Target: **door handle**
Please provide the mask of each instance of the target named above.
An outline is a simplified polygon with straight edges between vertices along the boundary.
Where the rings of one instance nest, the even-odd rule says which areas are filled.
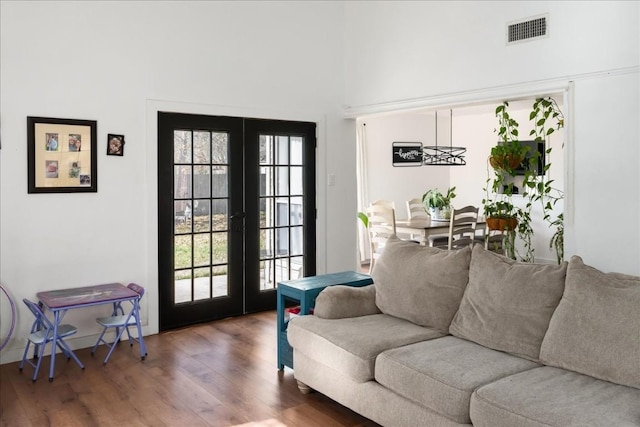
[[[232,231],[241,232],[243,229],[245,214],[245,212],[236,212],[231,215],[230,216],[229,218],[231,222],[231,229]]]

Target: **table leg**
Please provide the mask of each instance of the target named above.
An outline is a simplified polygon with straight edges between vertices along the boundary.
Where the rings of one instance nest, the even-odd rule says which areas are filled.
[[[281,354],[282,350],[280,347],[281,343],[280,342],[280,335],[284,329],[284,297],[279,291],[277,294],[277,321],[278,341],[277,362],[278,370],[283,370],[284,366]]]
[[[55,359],[56,350],[58,342],[58,328],[61,318],[59,309],[54,312],[54,321],[53,325],[54,327],[53,334],[53,338],[51,348],[50,373],[49,371],[49,382],[52,382],[54,377]]]
[[[301,306],[300,315],[309,315],[314,304],[315,299],[320,292],[318,289],[314,292],[304,292],[300,302],[301,302]]]
[[[120,311],[124,316],[124,311],[123,311],[119,302],[117,303],[113,303],[112,317],[113,316],[117,316],[119,313],[119,309],[120,307]],[[115,328],[116,336],[117,337],[121,336],[120,335],[120,328],[118,327]],[[113,345],[117,344],[116,343],[115,341]]]
[[[147,351],[142,332],[140,319],[139,312],[139,299],[134,300],[134,308],[135,312],[134,312],[138,334],[138,340],[140,348],[141,356],[141,360],[144,360],[147,355]]]

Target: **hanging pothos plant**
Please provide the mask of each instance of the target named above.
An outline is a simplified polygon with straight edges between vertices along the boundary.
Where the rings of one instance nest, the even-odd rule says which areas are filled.
[[[542,208],[543,220],[548,223],[550,227],[555,227],[555,231],[551,239],[549,247],[555,249],[557,262],[561,263],[564,258],[564,233],[563,212],[559,213],[554,219],[550,216],[558,201],[564,199],[564,192],[552,186],[553,180],[546,180],[546,173],[552,165],[548,161],[543,168],[543,175],[535,182],[528,182],[526,187],[537,190],[528,192],[530,202],[539,202]],[[530,132],[530,136],[535,136],[535,141],[544,142],[546,138],[557,130],[564,128],[564,116],[555,99],[549,97],[545,98],[538,98],[534,103],[529,118],[534,123],[534,127]],[[553,148],[547,145],[545,152],[548,159]],[[537,162],[530,166],[537,168]]]
[[[564,255],[563,246],[563,218],[562,213],[555,218],[550,217],[556,203],[563,198],[563,192],[552,187],[553,180],[546,179],[547,172],[551,166],[551,162],[547,162],[542,169],[542,174],[538,176],[538,164],[541,160],[537,151],[530,154],[523,164],[528,148],[520,143],[519,134],[519,124],[508,112],[509,102],[505,102],[496,108],[495,112],[500,127],[494,130],[498,134],[499,143],[493,147],[488,161],[493,169],[493,175],[489,174],[485,185],[486,198],[482,201],[486,218],[493,216],[500,206],[511,206],[508,212],[502,211],[500,215],[517,219],[516,234],[523,243],[524,253],[517,253],[514,243],[514,233],[509,232],[509,239],[505,242],[508,255],[515,259],[517,254],[524,262],[534,262],[535,258],[534,248],[532,242],[533,230],[531,226],[532,205],[539,202],[542,208],[543,220],[556,229],[549,246],[555,250],[558,262],[562,261]],[[564,127],[564,116],[553,98],[536,98],[528,118],[535,123],[529,135],[535,137],[535,141],[544,143],[547,137],[555,131]],[[524,207],[516,207],[511,203],[512,197],[515,193],[514,179],[518,166],[523,168],[522,196],[526,201]],[[545,146],[545,153],[548,158],[552,150],[551,146]]]

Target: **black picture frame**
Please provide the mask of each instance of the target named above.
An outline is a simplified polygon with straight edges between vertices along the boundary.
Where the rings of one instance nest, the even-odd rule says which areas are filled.
[[[72,119],[37,117],[27,116],[28,194],[47,193],[76,193],[97,192],[97,121]]]
[[[392,165],[395,167],[409,167],[422,166],[423,162],[423,144],[420,142],[392,142]]]
[[[107,141],[107,155],[116,156],[123,156],[124,154],[125,136],[116,134],[108,134]]]

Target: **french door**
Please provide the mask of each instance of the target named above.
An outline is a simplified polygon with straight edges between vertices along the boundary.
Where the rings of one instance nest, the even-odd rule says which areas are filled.
[[[158,238],[160,330],[252,312],[275,308],[277,281],[315,274],[315,123],[294,122],[158,112]]]

